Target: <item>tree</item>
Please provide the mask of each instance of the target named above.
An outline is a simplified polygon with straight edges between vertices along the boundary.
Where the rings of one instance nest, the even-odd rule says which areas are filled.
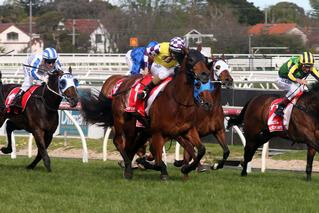
[[[313,9],[313,11],[311,15],[315,18],[317,18],[318,20],[319,16],[319,0],[309,0],[310,4]]]
[[[300,25],[304,25],[306,17],[304,9],[293,3],[287,2],[281,2],[271,7],[270,8],[270,12],[269,21],[270,19],[272,23],[296,23]]]
[[[2,6],[0,6],[0,22],[5,23],[16,23],[20,22],[26,18],[28,16],[22,4],[20,4],[20,2],[16,0],[11,0],[13,1],[4,2],[6,3]]]

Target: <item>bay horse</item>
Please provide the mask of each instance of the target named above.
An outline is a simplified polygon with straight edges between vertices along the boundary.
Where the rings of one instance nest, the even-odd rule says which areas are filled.
[[[178,58],[181,67],[171,82],[169,82],[165,89],[155,100],[150,109],[149,118],[149,123],[145,130],[136,127],[136,119],[134,114],[125,112],[124,110],[128,92],[136,80],[140,78],[139,76],[128,77],[120,86],[118,94],[111,99],[106,97],[101,93],[97,96],[93,94],[88,98],[81,97],[82,113],[84,117],[88,122],[95,123],[100,123],[105,126],[110,126],[114,125],[115,134],[113,142],[121,154],[125,164],[124,177],[128,179],[132,178],[132,171],[131,162],[138,149],[145,144],[146,140],[151,136],[151,151],[155,159],[155,164],[151,168],[161,172],[160,178],[165,181],[168,177],[167,168],[165,164],[162,160],[162,149],[165,142],[168,138],[174,138],[181,135],[184,140],[180,143],[190,154],[194,160],[190,165],[183,166],[181,170],[183,174],[187,175],[188,173],[196,168],[199,161],[205,153],[205,147],[201,142],[197,132],[193,124],[193,117],[196,107],[194,100],[194,79],[197,79],[205,83],[208,82],[210,73],[205,63],[203,55],[198,51],[185,49],[185,55]],[[197,155],[195,154],[194,145],[197,149]]]
[[[229,120],[228,128],[234,125],[239,125],[243,123],[243,128],[246,141],[244,156],[243,169],[241,173],[242,176],[247,176],[247,164],[252,160],[253,156],[257,149],[259,147],[274,137],[279,137],[287,139],[297,143],[304,143],[308,146],[306,174],[307,174],[307,180],[311,180],[312,164],[315,153],[319,151],[319,83],[317,82],[312,84],[310,90],[303,93],[293,108],[288,129],[289,130],[278,132],[270,132],[267,125],[268,114],[271,102],[277,98],[275,95],[263,95],[255,97],[248,102],[246,104],[238,116]]]
[[[57,128],[59,120],[58,113],[59,105],[64,97],[69,103],[72,108],[77,105],[79,99],[76,87],[78,83],[71,73],[66,73],[56,70],[51,72],[47,72],[49,76],[47,83],[42,83],[32,94],[23,112],[19,114],[8,114],[6,111],[5,100],[9,93],[16,87],[21,86],[17,84],[3,84],[0,81],[0,127],[2,126],[6,119],[8,119],[6,128],[8,143],[7,147],[2,147],[1,151],[6,154],[11,153],[12,149],[11,137],[14,130],[19,130],[23,129],[32,134],[35,140],[38,149],[38,153],[32,163],[27,166],[27,169],[34,169],[38,162],[42,159],[47,170],[49,173],[51,169],[50,159],[47,152],[48,147],[52,141],[53,135]]]
[[[219,169],[223,168],[224,164],[228,157],[230,153],[228,146],[225,139],[224,112],[221,103],[221,86],[224,85],[228,88],[233,85],[233,79],[230,74],[230,69],[229,65],[225,62],[224,58],[219,59],[212,57],[212,61],[208,64],[208,68],[210,69],[212,73],[209,87],[200,88],[204,86],[202,84],[196,85],[195,83],[195,90],[198,90],[199,96],[196,100],[197,100],[198,104],[195,115],[196,119],[194,119],[196,128],[200,137],[204,137],[208,135],[213,134],[216,138],[223,150],[223,159],[219,161],[217,167],[214,169]],[[174,165],[178,167],[188,163],[190,161],[190,157],[184,150],[184,159],[180,161],[175,161]]]

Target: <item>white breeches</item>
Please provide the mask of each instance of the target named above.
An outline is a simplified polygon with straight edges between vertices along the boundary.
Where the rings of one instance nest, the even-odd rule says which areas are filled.
[[[294,82],[288,79],[282,78],[279,77],[277,80],[277,84],[279,88],[284,90],[287,91],[286,97],[290,100],[291,100],[300,92],[304,92],[302,91],[308,90],[306,86],[305,86],[298,84],[300,83]]]
[[[151,71],[152,75],[157,76],[162,80],[168,77],[169,76],[174,74],[174,71],[175,67],[167,68],[161,65],[154,62],[153,63],[151,67]]]

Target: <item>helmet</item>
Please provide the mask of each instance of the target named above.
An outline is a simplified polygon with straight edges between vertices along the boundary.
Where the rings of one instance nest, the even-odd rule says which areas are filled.
[[[154,46],[158,44],[158,42],[154,41],[152,41],[148,43],[146,47],[149,48]]]
[[[57,59],[58,55],[56,50],[54,48],[50,47],[46,48],[43,52],[42,55],[44,59],[50,59],[48,60],[53,59]]]
[[[314,59],[312,53],[308,52],[303,52],[303,53],[300,57],[300,63],[304,65],[313,65],[314,63]]]
[[[180,37],[175,37],[171,39],[169,43],[170,50],[174,52],[182,52],[182,49],[185,48],[185,44],[184,40]]]

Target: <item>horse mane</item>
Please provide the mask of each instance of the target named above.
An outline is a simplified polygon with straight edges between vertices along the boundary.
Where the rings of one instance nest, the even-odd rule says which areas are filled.
[[[309,87],[309,92],[312,93],[317,93],[319,90],[319,81],[315,81],[317,82],[311,84]]]

